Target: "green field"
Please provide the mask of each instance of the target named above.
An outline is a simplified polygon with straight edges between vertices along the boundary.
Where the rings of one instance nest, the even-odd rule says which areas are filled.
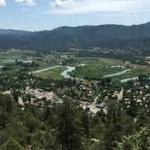
[[[63,78],[61,75],[61,71],[62,73],[65,69],[65,67],[59,67],[61,68],[57,68],[50,70],[42,72],[36,73],[35,72],[34,76],[39,77],[45,79],[51,79],[58,80],[62,80]]]
[[[120,80],[122,79],[134,77],[138,76],[142,74],[150,76],[150,66],[146,66],[142,65],[130,64],[128,67],[126,63],[120,60],[113,59],[101,58],[95,58],[97,59],[89,58],[81,58],[83,59],[78,58],[77,61],[78,59],[81,63],[85,63],[87,65],[85,66],[81,66],[76,68],[76,70],[71,74],[73,75],[80,78],[95,79],[100,79],[105,75],[116,73],[127,69],[129,69],[131,70],[121,75],[115,76],[111,78],[115,80]],[[112,69],[112,66],[123,66],[121,67],[113,67]],[[122,68],[123,67],[125,68]]]
[[[8,73],[15,73],[16,71],[23,70],[27,70],[28,72],[36,70],[38,70],[49,67],[60,63],[58,62],[61,60],[56,59],[56,56],[50,55],[45,55],[43,54],[39,55],[38,56],[36,52],[25,50],[7,50],[9,51],[1,52],[0,53],[0,66],[6,66],[10,68],[6,71],[3,70],[3,72]],[[28,68],[20,65],[20,66],[15,64],[16,60],[21,61],[19,60],[24,61],[30,60],[33,61],[36,65],[37,63],[37,66],[31,67],[29,66]],[[1,68],[0,71],[2,70]]]
[[[51,66],[55,66],[61,64],[59,63],[64,63],[67,67],[67,65],[76,66],[76,70],[71,73],[74,76],[79,78],[94,79],[100,79],[105,75],[116,73],[124,70],[128,69],[126,63],[123,61],[115,59],[105,58],[84,57],[74,57],[76,56],[72,54],[58,53],[50,54],[46,55],[42,54],[38,55],[37,53],[30,51],[11,50],[3,52],[0,52],[0,66],[4,65],[9,67],[9,69],[4,73],[14,73],[20,70],[26,70],[27,73],[31,71],[34,71],[47,68]],[[127,78],[129,78],[137,76],[141,74],[150,75],[150,67],[146,66],[131,64],[130,68],[131,70],[130,71],[118,76],[114,77],[111,77],[115,80],[119,80]],[[59,74],[64,70],[63,66],[62,68],[53,69],[51,70],[42,72],[35,74],[36,76],[44,78],[52,78],[58,80],[60,80],[64,78]],[[21,60],[31,60],[33,61],[38,65],[33,67],[28,67],[28,68],[23,66],[15,65],[15,61],[16,59]],[[77,66],[80,64],[85,64],[85,66]],[[1,73],[3,69],[0,69]],[[111,67],[113,66],[117,66],[115,67]],[[122,66],[121,67],[117,67],[118,66]]]
[[[124,74],[113,78],[113,79],[118,80],[118,79],[121,80],[127,78],[131,78],[141,75],[145,75],[150,76],[150,67],[145,67],[139,66],[141,67],[133,68],[128,72]]]
[[[102,78],[103,75],[111,74],[112,73],[116,73],[123,70],[124,63],[122,61],[113,59],[107,59],[103,58],[95,59],[96,60],[88,58],[87,60],[82,59],[84,60],[81,62],[86,64],[86,66],[81,66],[76,68],[76,69],[72,74],[76,76],[77,77],[92,79],[98,79]],[[117,67],[111,68],[114,66],[123,66],[121,67]]]
[[[31,51],[27,51],[13,50],[8,50],[10,51],[0,52],[0,65],[5,65],[5,64],[14,62],[16,59],[26,59],[31,57],[31,56],[35,53]]]

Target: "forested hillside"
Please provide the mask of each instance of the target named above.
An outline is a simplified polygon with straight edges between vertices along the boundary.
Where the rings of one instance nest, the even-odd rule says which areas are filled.
[[[129,26],[117,25],[110,25],[90,26],[68,27],[63,27],[57,28],[53,30],[48,31],[32,32],[23,31],[9,30],[0,30],[0,49],[8,49],[12,48],[21,49],[25,49],[45,51],[67,51],[71,49],[72,48],[81,50],[82,49],[106,48],[111,49],[120,49],[124,50],[127,49],[131,51],[134,49],[135,51],[139,51],[139,49],[142,54],[149,54],[150,52],[150,33],[149,35],[150,27],[150,23],[145,24]]]

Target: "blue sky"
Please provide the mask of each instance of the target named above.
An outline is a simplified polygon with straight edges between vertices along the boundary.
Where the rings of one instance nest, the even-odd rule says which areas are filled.
[[[0,28],[29,30],[33,31],[42,30],[49,30],[61,26],[70,26],[89,25],[112,24],[123,24],[127,25],[144,23],[150,21],[150,0],[0,0]]]

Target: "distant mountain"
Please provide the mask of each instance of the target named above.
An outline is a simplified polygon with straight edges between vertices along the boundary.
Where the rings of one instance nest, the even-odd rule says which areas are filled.
[[[4,29],[0,29],[0,35],[7,35],[11,34],[18,35],[23,35],[32,33],[32,32],[20,30]]]
[[[102,48],[115,49],[132,49],[130,50],[136,49],[140,50],[142,54],[143,53],[150,54],[150,23],[146,23],[146,24],[127,26],[119,25],[109,25],[89,26],[67,27],[63,27],[57,28],[53,30],[48,31],[30,32],[26,31],[10,30],[0,30],[0,49],[8,49],[12,48],[23,49],[29,49],[39,51],[61,51],[68,50],[72,48],[79,49],[92,49],[96,47]]]

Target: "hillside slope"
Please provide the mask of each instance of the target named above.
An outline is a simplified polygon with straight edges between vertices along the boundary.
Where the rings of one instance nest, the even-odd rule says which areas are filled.
[[[30,32],[25,31],[9,30],[0,30],[0,49],[11,49],[9,48],[25,49],[49,51],[55,50],[60,51],[69,50],[70,48],[87,49],[91,49],[95,47],[105,48],[116,49],[140,49],[142,53],[150,53],[150,23],[145,23],[147,24],[135,25],[131,26],[115,25],[110,25],[90,26],[68,27],[63,27],[57,28],[53,30],[48,31]]]

